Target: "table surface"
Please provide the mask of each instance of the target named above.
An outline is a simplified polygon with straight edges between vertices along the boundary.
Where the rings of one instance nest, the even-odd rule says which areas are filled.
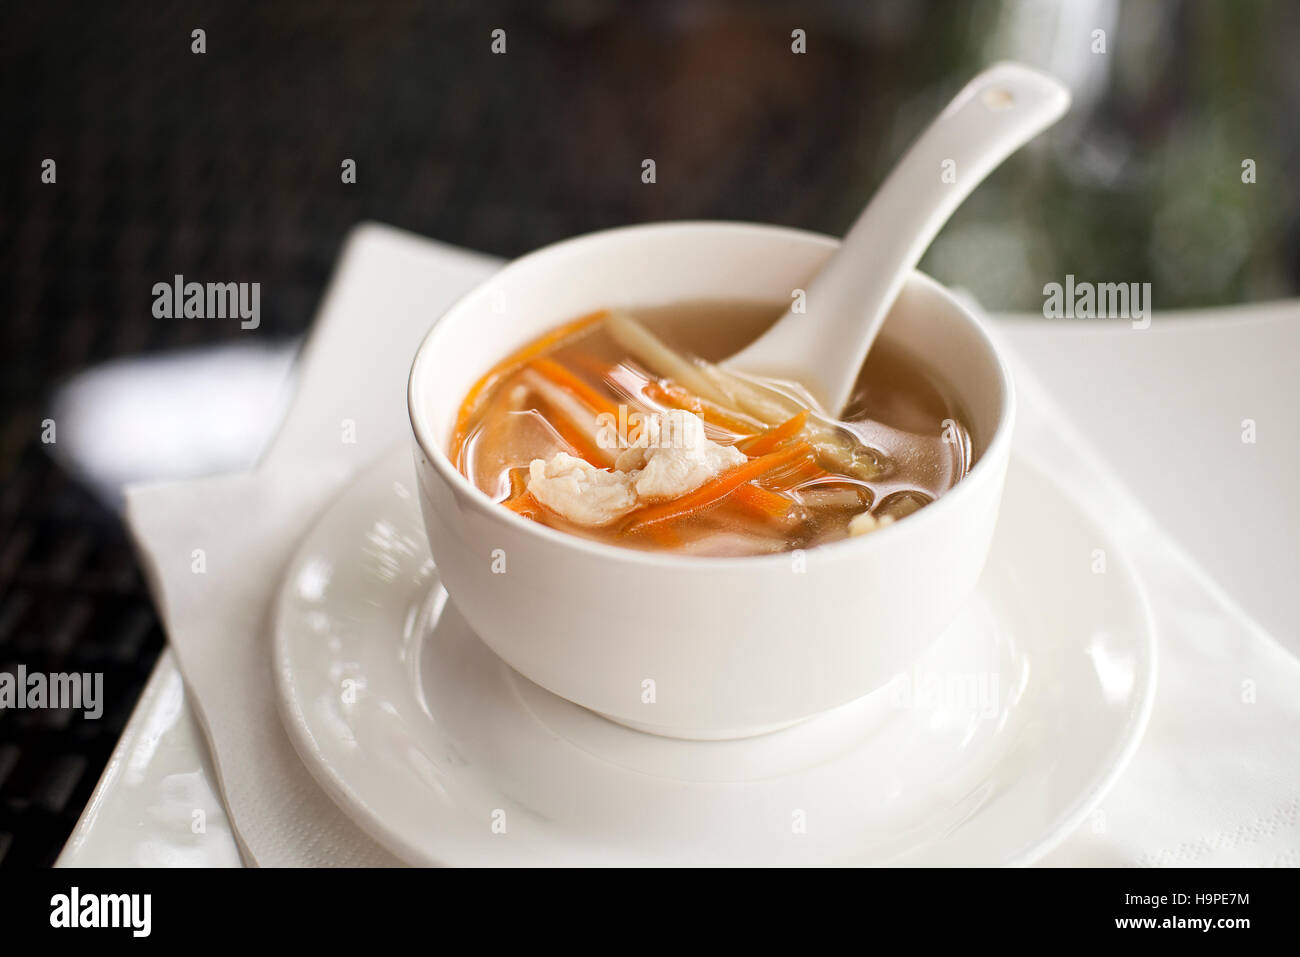
[[[1300,611],[1300,592],[1291,586],[1300,574],[1300,510],[1284,484],[1300,473],[1300,444],[1295,414],[1300,405],[1300,302],[1287,301],[1199,312],[1157,314],[1146,330],[1117,322],[1050,321],[1026,316],[997,317],[1000,331],[1048,387],[1068,415],[1159,522],[1266,629],[1294,653],[1300,654],[1300,635],[1294,625]],[[62,866],[131,865],[238,865],[241,859],[223,810],[201,730],[186,702],[183,684],[170,653],[161,657],[94,795],[57,863]]]

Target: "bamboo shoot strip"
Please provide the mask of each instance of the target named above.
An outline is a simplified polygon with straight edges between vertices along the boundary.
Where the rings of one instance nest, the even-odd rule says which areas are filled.
[[[611,335],[639,361],[658,374],[675,381],[686,389],[727,409],[747,413],[769,425],[779,425],[804,409],[799,403],[775,390],[733,374],[718,366],[702,362],[694,362],[674,352],[624,310],[611,310],[605,325]],[[819,458],[836,470],[864,480],[874,477],[882,471],[879,453],[861,444],[833,423],[811,415],[802,430],[803,437],[815,448]]]
[[[744,411],[773,426],[778,426],[802,411],[810,412],[799,434],[814,447],[819,460],[833,470],[865,480],[875,477],[883,471],[880,453],[862,443],[839,426],[816,413],[805,409],[795,400],[770,387],[758,384],[728,372],[720,367],[711,365],[707,367],[708,374],[725,380]]]
[[[612,337],[633,357],[660,376],[671,379],[697,395],[723,407],[733,408],[736,402],[699,365],[673,351],[624,310],[611,310],[605,326]]]

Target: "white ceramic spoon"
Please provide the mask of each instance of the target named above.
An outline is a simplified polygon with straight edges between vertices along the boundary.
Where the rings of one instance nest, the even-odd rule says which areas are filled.
[[[997,64],[975,77],[931,124],[897,164],[844,238],[842,246],[806,289],[806,313],[788,312],[755,342],[723,363],[727,368],[744,373],[797,381],[833,416],[843,409],[873,340],[905,280],[942,226],[970,193],[1004,159],[1062,116],[1071,102],[1068,90],[1059,81],[1028,67],[1010,62]]]

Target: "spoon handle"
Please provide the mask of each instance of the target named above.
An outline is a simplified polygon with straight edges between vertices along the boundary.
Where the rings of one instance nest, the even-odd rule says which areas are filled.
[[[942,226],[977,185],[1009,155],[1059,118],[1069,106],[1069,91],[1055,79],[1023,65],[1008,62],[995,65],[973,79],[918,138],[888,176],[845,237],[841,247],[806,289],[806,314],[787,313],[759,339],[724,363],[735,370],[798,380],[832,414],[838,414],[847,401],[868,350],[902,285]]]

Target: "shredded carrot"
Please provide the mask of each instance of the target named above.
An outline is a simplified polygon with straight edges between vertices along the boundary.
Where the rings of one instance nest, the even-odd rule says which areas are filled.
[[[791,418],[769,429],[757,436],[737,443],[741,450],[751,456],[759,456],[773,451],[788,440],[794,438],[803,430],[810,413],[806,409]]]
[[[508,475],[510,490],[508,497],[499,503],[511,510],[528,518],[536,518],[538,503],[529,493],[527,489],[529,470],[523,467],[516,467],[509,470]]]
[[[722,473],[693,491],[673,500],[641,509],[633,513],[625,530],[634,530],[646,525],[680,518],[717,503],[748,482],[812,454],[812,448],[806,441],[790,444],[775,452],[755,458]]]
[[[508,509],[524,517],[536,520],[541,509],[539,504],[528,492],[512,496],[501,503]]]
[[[575,453],[598,467],[606,467],[613,464],[617,454],[616,448],[602,446],[600,437],[602,429],[597,416],[584,402],[528,365],[520,374],[523,383],[550,412],[545,419]]]
[[[693,412],[709,423],[738,435],[752,435],[763,427],[759,424],[745,419],[737,414],[695,396],[679,386],[668,382],[651,380],[644,386],[644,392],[647,397],[661,404]]]
[[[617,400],[628,404],[629,409],[644,413],[650,411],[649,403],[645,401],[645,384],[649,379],[643,371],[624,362],[617,362],[611,365],[608,360],[580,351],[565,358],[570,365],[581,369],[600,380],[615,396]],[[624,378],[632,380],[635,384],[619,380],[622,372]]]
[[[530,473],[528,467],[515,467],[508,470],[508,478],[510,489],[510,498],[515,498],[526,494]]]
[[[827,477],[832,474],[825,470],[812,459],[808,459],[794,464],[791,468],[779,470],[765,478],[763,484],[767,489],[778,492],[785,491],[813,480]]]
[[[783,495],[749,482],[738,487],[723,501],[717,503],[719,507],[732,507],[738,521],[784,522],[790,519],[795,502]],[[628,534],[643,535],[660,547],[668,549],[680,547],[683,541],[682,533],[691,516],[688,514],[627,529]]]
[[[605,309],[584,316],[563,325],[526,345],[498,362],[472,386],[459,408],[451,445],[454,460],[458,461],[481,397],[503,376],[556,346],[561,342],[589,329],[605,319],[608,313]]]
[[[751,512],[768,519],[782,519],[788,516],[793,503],[790,499],[779,493],[750,482],[739,486],[732,494],[732,498]]]
[[[608,467],[608,453],[598,447],[590,438],[561,415],[557,414],[548,418],[548,422],[568,446],[571,453],[598,468]]]
[[[598,414],[610,414],[616,421],[619,416],[619,410],[616,404],[559,362],[544,356],[531,361],[530,367],[549,380],[568,391]]]

